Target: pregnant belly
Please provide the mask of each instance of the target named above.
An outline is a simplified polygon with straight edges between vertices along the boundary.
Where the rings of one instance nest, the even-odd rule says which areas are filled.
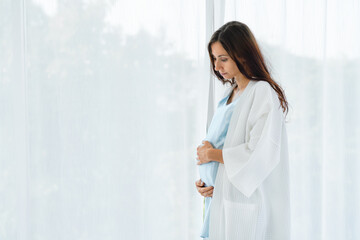
[[[205,184],[206,187],[215,185],[216,176],[219,164],[219,162],[213,161],[211,162],[199,165],[199,174],[201,179]]]

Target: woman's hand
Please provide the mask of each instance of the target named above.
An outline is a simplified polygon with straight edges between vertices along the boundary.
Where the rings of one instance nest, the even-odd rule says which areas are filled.
[[[195,184],[197,189],[200,194],[205,197],[212,197],[213,195],[213,191],[214,187],[212,186],[208,187],[204,187],[204,182],[200,181],[202,180],[200,179],[195,182]]]
[[[203,144],[197,147],[197,156],[199,157],[195,158],[199,161],[197,163],[198,165],[210,162],[211,160],[209,158],[209,154],[208,154],[210,149],[213,149],[213,147],[210,142],[206,141],[202,141]]]

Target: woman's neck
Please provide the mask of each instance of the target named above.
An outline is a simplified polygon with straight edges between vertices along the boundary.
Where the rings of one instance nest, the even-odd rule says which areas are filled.
[[[236,85],[237,83],[236,91],[241,91],[246,88],[246,87],[250,80],[245,77],[246,76],[240,76],[242,77],[238,76],[240,77],[235,77]]]

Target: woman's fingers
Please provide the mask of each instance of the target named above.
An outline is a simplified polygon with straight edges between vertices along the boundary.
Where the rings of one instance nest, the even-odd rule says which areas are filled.
[[[212,186],[208,187],[205,187],[203,192],[205,193],[212,192],[214,187]]]
[[[212,195],[214,191],[214,189],[210,189],[212,190],[205,192],[202,194],[201,195],[205,197],[212,197]]]
[[[209,191],[213,191],[213,186],[209,186],[211,187],[203,187],[199,189],[198,190],[200,194],[208,193]]]
[[[212,197],[213,195],[213,191],[214,187],[213,186],[205,187],[204,186],[204,182],[200,181],[202,180],[200,179],[196,181],[195,180],[195,184],[198,191],[202,196],[207,197]]]
[[[201,180],[200,178],[199,180],[195,181],[195,185],[198,187],[202,187],[204,184]]]
[[[203,193],[199,190],[201,190],[205,187],[201,186],[196,186],[197,190],[200,194]]]
[[[201,195],[205,197],[212,197],[213,193],[213,187],[209,187],[210,189],[209,190],[202,193]]]

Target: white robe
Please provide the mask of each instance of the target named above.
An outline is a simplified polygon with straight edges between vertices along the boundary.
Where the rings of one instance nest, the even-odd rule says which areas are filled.
[[[284,115],[276,92],[267,82],[251,80],[241,95],[234,109],[222,152],[224,164],[219,164],[210,211],[210,223],[209,240],[290,240],[290,211],[288,149]],[[233,86],[225,91],[225,95],[231,93]]]

